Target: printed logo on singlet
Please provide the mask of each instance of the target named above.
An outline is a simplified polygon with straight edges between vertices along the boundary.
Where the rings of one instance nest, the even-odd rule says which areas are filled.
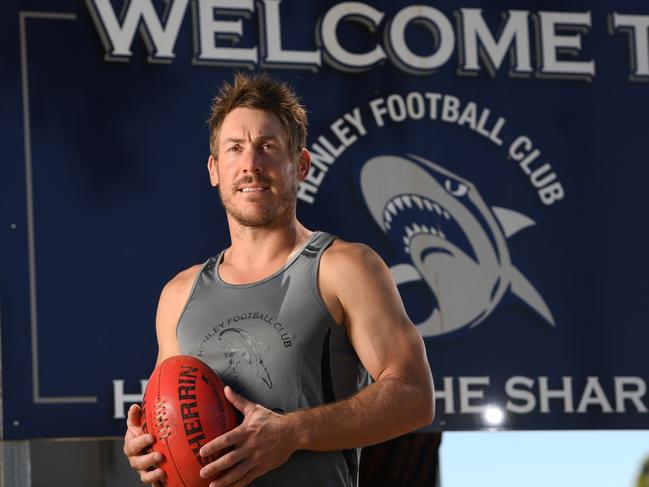
[[[234,383],[246,383],[255,378],[262,381],[271,390],[273,386],[272,380],[263,360],[264,354],[270,350],[269,346],[256,340],[252,335],[245,330],[240,328],[226,328],[218,333],[217,338],[218,345],[227,360],[227,367],[216,372],[222,377],[230,377]]]
[[[283,324],[279,322],[270,314],[258,312],[248,312],[234,315],[215,325],[202,339],[196,352],[198,358],[204,357],[208,347],[215,347],[222,355],[220,363],[226,364],[215,371],[226,383],[239,384],[251,384],[259,381],[269,389],[273,389],[273,381],[270,373],[264,362],[264,357],[271,349],[270,345],[259,340],[245,329],[245,322],[263,323],[264,327],[269,327],[282,344],[282,348],[289,348],[293,346],[294,338],[286,329]],[[245,392],[245,388],[236,391],[240,393]]]

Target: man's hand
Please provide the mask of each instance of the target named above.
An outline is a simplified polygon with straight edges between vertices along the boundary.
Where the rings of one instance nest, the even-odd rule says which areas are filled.
[[[235,393],[230,387],[226,386],[225,394],[230,403],[244,415],[244,420],[241,425],[209,442],[201,448],[200,455],[206,457],[224,450],[228,452],[200,470],[201,477],[208,479],[218,475],[219,477],[210,483],[210,487],[243,487],[256,478],[283,464],[295,450],[295,444],[292,429],[286,424],[285,417],[250,401]]]
[[[132,468],[136,470],[140,476],[141,481],[146,484],[150,484],[154,487],[163,487],[162,481],[166,475],[161,468],[150,469],[163,460],[163,456],[158,452],[145,452],[155,441],[153,436],[149,434],[144,434],[141,428],[141,408],[134,404],[129,408],[127,420],[127,429],[124,440],[124,452],[127,457]]]

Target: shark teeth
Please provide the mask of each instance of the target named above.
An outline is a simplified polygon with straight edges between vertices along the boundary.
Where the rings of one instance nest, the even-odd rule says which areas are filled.
[[[410,244],[413,238],[418,235],[425,234],[432,235],[438,237],[445,238],[445,236],[441,230],[426,226],[427,225],[418,225],[417,223],[413,223],[404,227],[405,234],[402,238],[405,245],[404,249],[406,253],[410,254]]]
[[[383,216],[384,223],[388,226],[393,222],[394,217],[404,210],[412,209],[426,211],[435,214],[448,220],[451,219],[450,214],[437,203],[421,195],[409,194],[402,194],[394,197],[389,201],[384,209]]]
[[[441,230],[430,227],[423,225],[418,225],[417,223],[413,223],[404,227],[405,233],[403,237],[404,241],[408,240],[407,244],[411,241],[414,236],[421,234],[427,234],[445,237]]]
[[[392,222],[392,217],[398,215],[398,213],[407,209],[415,209],[424,210],[442,216],[448,220],[451,218],[447,211],[441,208],[440,205],[420,195],[410,194],[402,194],[394,197],[389,201],[384,210],[384,220],[388,222]]]
[[[394,223],[395,219],[401,212],[413,210],[424,211],[436,215],[428,225],[412,221],[404,227],[404,232],[402,236],[403,243],[405,244],[404,251],[409,255],[411,242],[415,235],[425,234],[446,239],[446,237],[440,228],[440,223],[445,220],[449,221],[452,220],[450,214],[437,203],[422,195],[410,194],[403,194],[394,197],[388,202],[383,212],[383,223],[386,230],[390,230]]]
[[[398,211],[394,204],[395,203],[390,202],[387,206],[386,210],[384,210],[384,225],[388,231],[391,227],[392,220],[393,214],[395,217],[398,213]]]

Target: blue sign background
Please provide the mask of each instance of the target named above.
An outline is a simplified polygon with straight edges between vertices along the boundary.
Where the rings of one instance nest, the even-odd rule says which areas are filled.
[[[627,34],[607,32],[608,5],[591,4],[592,28],[582,36],[581,60],[595,59],[597,71],[593,81],[509,77],[507,57],[493,78],[485,69],[474,77],[457,75],[457,52],[435,74],[409,75],[389,61],[361,73],[344,73],[324,63],[317,71],[270,69],[272,75],[290,82],[310,110],[309,148],[322,136],[335,143],[332,123],[358,107],[367,133],[359,137],[330,164],[312,203],[299,202],[298,215],[308,228],[329,230],[347,240],[366,242],[391,266],[408,260],[405,252],[391,243],[371,216],[359,187],[362,163],[378,155],[420,156],[475,184],[487,206],[513,209],[536,223],[506,239],[512,263],[530,281],[553,313],[554,327],[509,291],[478,326],[426,340],[428,356],[440,395],[434,429],[476,429],[489,427],[472,406],[524,404],[507,393],[505,383],[514,376],[528,377],[536,404],[527,414],[506,411],[505,429],[649,428],[647,390],[616,407],[615,377],[636,377],[641,385],[647,382],[645,310],[648,237],[644,222],[649,83],[628,81],[631,64]],[[115,417],[113,380],[124,380],[125,394],[138,394],[155,361],[154,317],[158,295],[164,283],[180,270],[207,259],[229,243],[225,217],[206,175],[209,103],[222,79],[232,78],[233,67],[195,66],[190,8],[183,18],[175,48],[175,59],[167,64],[147,63],[148,52],[140,34],[136,34],[129,62],[109,62],[86,3],[71,1],[5,2],[0,9],[3,158],[1,167],[2,241],[1,311],[3,428],[5,438],[121,435],[125,422]],[[459,124],[427,118],[376,125],[370,101],[413,92],[447,94],[490,110],[489,128],[502,116],[501,146]],[[562,200],[545,206],[524,171],[508,155],[509,145],[520,135],[526,135],[542,153],[539,160],[550,163],[566,194]],[[286,49],[315,50],[314,32],[319,18],[338,2],[285,2],[281,3],[282,41]],[[434,4],[451,20],[455,9],[481,7],[491,31],[496,32],[506,9],[538,9],[536,2],[508,2],[497,9],[466,0],[460,7],[446,1]],[[399,287],[414,323],[426,317],[435,302],[431,290],[420,281]],[[382,41],[383,23],[374,34],[350,21],[337,31],[342,44],[363,53]],[[539,377],[547,377],[549,389],[561,389],[563,377],[572,377],[573,413],[563,399],[549,399],[549,412],[540,411]],[[432,33],[415,26],[407,32],[408,44],[421,55],[431,52]],[[615,11],[649,16],[645,3],[624,1],[615,3]],[[244,22],[243,47],[259,44],[254,17]],[[408,3],[372,2],[389,20]],[[553,10],[583,12],[581,2],[553,2]],[[586,383],[595,376],[606,399]],[[459,392],[462,378],[474,395]],[[576,412],[585,394],[586,410]]]

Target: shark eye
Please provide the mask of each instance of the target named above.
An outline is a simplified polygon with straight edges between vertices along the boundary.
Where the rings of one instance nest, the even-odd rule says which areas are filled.
[[[446,190],[453,195],[459,197],[466,195],[468,191],[468,187],[461,183],[457,182],[455,190],[452,187],[453,183],[451,179],[446,179],[444,185]]]

